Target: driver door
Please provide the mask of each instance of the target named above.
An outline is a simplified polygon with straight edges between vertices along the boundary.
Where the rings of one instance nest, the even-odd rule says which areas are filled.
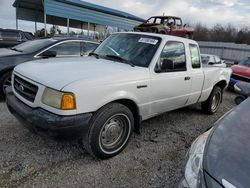
[[[168,111],[182,107],[186,104],[189,98],[191,87],[191,78],[190,73],[187,69],[186,60],[186,55],[185,46],[182,42],[170,41],[166,43],[166,44],[162,52],[159,60],[157,64],[154,72],[151,76],[151,99],[152,103],[151,108],[151,114],[153,115]],[[172,70],[160,70],[160,64],[166,59],[173,62],[174,65]]]

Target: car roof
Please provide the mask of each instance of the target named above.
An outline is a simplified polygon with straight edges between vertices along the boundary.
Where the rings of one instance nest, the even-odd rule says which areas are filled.
[[[180,17],[172,16],[153,16],[149,18],[160,18],[165,19],[169,18],[182,19]]]
[[[88,42],[92,43],[99,44],[99,42],[95,41],[88,40],[80,38],[75,38],[77,37],[71,38],[73,37],[54,37],[50,38],[42,38],[37,40],[54,40],[56,42],[71,41],[77,41]]]
[[[201,54],[201,56],[215,56],[220,57],[218,55],[210,54]]]
[[[194,40],[181,37],[171,35],[159,34],[155,33],[139,32],[117,32],[113,34],[122,34],[120,33],[127,34],[134,34],[141,35],[150,36],[159,37],[166,41],[168,40],[169,42],[169,40],[184,41],[189,42],[189,43],[198,45],[199,44],[195,41]]]
[[[31,32],[25,31],[13,29],[6,29],[0,28],[0,31],[13,32],[20,32],[33,33]]]

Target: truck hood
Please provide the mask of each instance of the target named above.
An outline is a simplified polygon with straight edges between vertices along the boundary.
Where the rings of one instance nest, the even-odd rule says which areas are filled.
[[[59,90],[61,90],[66,86],[72,83],[79,81],[85,84],[89,84],[87,83],[98,85],[126,82],[126,81],[139,80],[146,79],[149,73],[147,68],[139,67],[132,67],[131,65],[113,61],[102,59],[97,59],[94,57],[81,57],[77,58],[57,58],[44,60],[40,60],[24,63],[15,67],[14,71],[29,79],[30,79],[45,86]]]
[[[246,77],[250,78],[250,67],[238,65],[235,65],[231,67],[233,72],[233,73]]]
[[[249,145],[250,135],[250,119],[249,114],[250,98],[249,98],[234,109],[220,120],[215,127],[215,128],[206,147],[206,150],[204,156],[204,169],[216,180],[221,183],[223,179],[229,182],[236,187],[239,188],[249,187],[250,183],[250,177],[249,179],[250,169],[250,149]]]

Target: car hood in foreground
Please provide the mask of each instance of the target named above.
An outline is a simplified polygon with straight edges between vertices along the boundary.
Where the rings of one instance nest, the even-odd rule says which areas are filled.
[[[80,57],[78,58],[58,58],[43,60],[39,60],[25,63],[20,65],[15,68],[15,72],[16,72],[34,81],[46,86],[54,89],[61,90],[66,86],[70,84],[75,82],[79,82],[85,84],[99,85],[106,84],[119,83],[136,80],[140,80],[148,78],[149,72],[147,68],[139,67],[132,67],[131,65],[113,61],[102,59],[97,59],[94,57]]]
[[[250,67],[238,65],[235,65],[231,67],[233,72],[233,73],[246,77],[250,78]]]
[[[222,184],[223,179],[230,183],[238,188],[242,188],[249,187],[250,183],[250,148],[249,144],[250,136],[250,97],[247,100],[233,110],[219,121],[210,138],[205,150],[204,161],[204,169],[215,179]]]

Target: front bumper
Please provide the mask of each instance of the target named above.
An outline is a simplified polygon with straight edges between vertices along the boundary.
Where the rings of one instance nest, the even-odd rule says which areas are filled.
[[[92,116],[92,113],[81,114],[72,116],[63,116],[57,115],[47,111],[40,108],[32,108],[25,104],[17,98],[15,96],[10,86],[6,90],[6,103],[9,110],[19,121],[23,125],[30,130],[35,133],[46,135],[53,137],[58,137],[77,138],[87,133],[89,128],[89,122]]]

